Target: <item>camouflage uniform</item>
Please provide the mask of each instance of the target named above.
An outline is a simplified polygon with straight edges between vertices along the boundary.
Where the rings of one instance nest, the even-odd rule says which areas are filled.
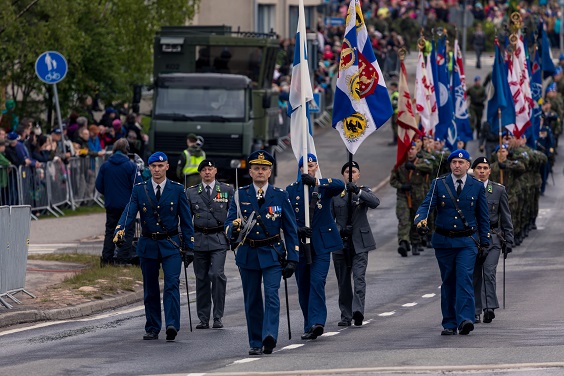
[[[481,127],[481,122],[483,114],[484,108],[484,103],[487,98],[485,89],[482,85],[478,86],[474,85],[467,90],[467,95],[470,99],[470,103],[469,110],[472,130],[477,132],[479,138]]]
[[[548,125],[550,127],[554,137],[555,143],[555,148],[557,148],[559,135],[562,133],[562,127],[561,120],[564,114],[564,104],[561,97],[557,96],[552,98],[545,98],[550,103],[552,111],[557,115],[557,119],[552,120]]]
[[[421,239],[413,223],[415,214],[418,208],[423,201],[428,191],[428,176],[432,171],[432,164],[429,160],[422,158],[417,158],[412,162],[415,166],[415,170],[410,170],[406,169],[406,162],[391,172],[390,182],[391,186],[397,189],[397,196],[396,213],[398,220],[398,245],[403,241],[412,243],[412,250],[414,254],[418,254],[418,249],[421,243]]]

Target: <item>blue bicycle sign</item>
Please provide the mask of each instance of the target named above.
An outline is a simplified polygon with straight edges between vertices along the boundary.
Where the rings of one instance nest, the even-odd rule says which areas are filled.
[[[50,84],[55,84],[63,80],[67,73],[68,66],[66,60],[63,55],[55,51],[47,51],[40,55],[36,61],[35,66],[35,71],[39,79],[44,82]]]

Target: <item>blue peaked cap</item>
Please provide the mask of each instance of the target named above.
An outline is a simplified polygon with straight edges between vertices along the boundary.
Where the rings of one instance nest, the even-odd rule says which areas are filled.
[[[464,160],[470,161],[470,156],[468,152],[466,150],[462,149],[458,149],[458,150],[453,151],[449,156],[447,160],[448,163],[450,163],[452,159],[457,158],[466,159]]]
[[[155,162],[161,162],[168,161],[168,158],[166,154],[162,152],[155,152],[149,157],[148,162],[149,165]]]
[[[317,158],[314,154],[310,153],[308,153],[308,163],[311,162],[317,162]],[[298,164],[298,165],[300,169],[303,165],[303,157],[301,157]]]

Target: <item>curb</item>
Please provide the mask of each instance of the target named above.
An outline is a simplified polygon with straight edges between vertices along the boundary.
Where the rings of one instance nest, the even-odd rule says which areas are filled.
[[[58,320],[65,320],[78,318],[86,316],[135,303],[143,300],[144,290],[127,293],[123,295],[98,301],[89,302],[74,306],[63,308],[48,310],[29,310],[9,312],[0,315],[0,328],[14,325],[41,321]]]

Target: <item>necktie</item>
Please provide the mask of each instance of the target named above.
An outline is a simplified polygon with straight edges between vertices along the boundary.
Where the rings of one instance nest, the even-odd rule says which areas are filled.
[[[208,186],[206,186],[206,192],[209,198],[211,198],[211,188],[208,184]]]
[[[262,188],[259,188],[257,196],[259,207],[263,205],[265,200],[264,197],[264,190],[263,192]]]
[[[457,187],[457,195],[460,196],[462,189],[462,181],[463,180],[459,179],[457,181],[458,186]]]
[[[160,185],[157,185],[156,189],[157,189],[156,193],[156,197],[157,201],[159,201],[161,197],[161,189]]]

